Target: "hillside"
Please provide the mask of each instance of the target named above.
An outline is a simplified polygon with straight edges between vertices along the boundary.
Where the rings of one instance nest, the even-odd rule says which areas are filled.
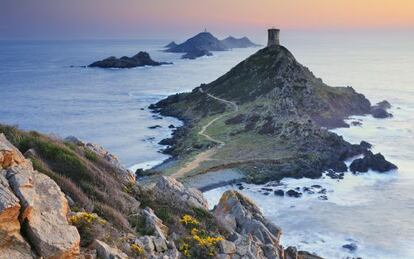
[[[316,178],[321,176],[323,171],[331,169],[339,173],[347,170],[344,160],[358,154],[367,153],[368,145],[352,145],[337,135],[326,130],[328,128],[349,126],[343,120],[351,115],[362,115],[371,113],[371,103],[363,96],[350,87],[330,87],[314,76],[310,70],[299,63],[284,46],[273,46],[262,49],[237,65],[227,73],[209,84],[203,84],[189,93],[175,94],[150,107],[163,114],[177,117],[186,121],[186,126],[174,133],[174,139],[162,141],[172,146],[165,151],[176,158],[177,163],[160,167],[163,172],[174,174],[200,154],[215,145],[214,154],[194,168],[185,173],[189,177],[203,172],[225,168],[234,168],[241,169],[249,180],[255,182],[263,182],[280,179],[286,176]],[[218,139],[226,145],[209,140],[199,134],[201,127],[218,116],[222,117],[207,128],[210,138]],[[237,110],[219,99],[237,104]]]
[[[186,188],[173,178],[161,177],[149,185],[143,185],[136,182],[133,174],[122,167],[114,156],[98,145],[83,142],[73,137],[62,140],[46,136],[36,132],[27,132],[5,125],[0,126],[0,258],[172,258],[215,258],[242,257],[263,259],[268,258],[279,258],[316,259],[320,257],[290,247],[285,250],[279,243],[281,229],[265,219],[256,205],[238,192],[230,191],[224,194],[215,210],[209,212],[207,202],[199,190]]]

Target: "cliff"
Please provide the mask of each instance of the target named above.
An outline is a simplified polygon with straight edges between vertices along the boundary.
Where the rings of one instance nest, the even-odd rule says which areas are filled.
[[[26,132],[0,124],[0,258],[184,258],[243,258],[314,259],[320,258],[315,255],[299,251],[291,247],[284,249],[279,243],[281,232],[279,228],[265,219],[256,205],[239,193],[232,191],[224,194],[215,210],[209,211],[207,202],[200,191],[185,187],[179,182],[172,178],[164,176],[149,184],[140,184],[122,167],[114,156],[98,145],[84,142],[72,137],[65,140],[54,139],[35,132]]]

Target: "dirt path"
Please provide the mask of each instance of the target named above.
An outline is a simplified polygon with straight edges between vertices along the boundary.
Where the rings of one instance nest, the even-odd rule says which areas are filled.
[[[210,160],[211,157],[215,154],[217,150],[223,147],[226,143],[220,140],[214,138],[207,134],[206,131],[213,123],[221,119],[225,116],[227,116],[238,111],[240,109],[236,103],[223,99],[217,97],[210,94],[206,94],[211,98],[215,99],[233,107],[234,111],[230,113],[226,113],[219,116],[213,119],[203,126],[198,133],[199,135],[203,136],[209,140],[218,144],[218,145],[199,154],[195,156],[193,160],[189,162],[182,167],[175,173],[170,176],[175,178],[179,178],[185,176],[186,174],[199,167],[200,164],[204,161]],[[203,91],[200,89],[201,93]]]

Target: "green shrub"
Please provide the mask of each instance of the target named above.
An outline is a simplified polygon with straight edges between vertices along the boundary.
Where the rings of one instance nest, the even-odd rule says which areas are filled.
[[[86,148],[85,147],[84,153],[85,157],[89,160],[93,162],[99,161],[97,160],[99,159],[97,154],[94,152]]]

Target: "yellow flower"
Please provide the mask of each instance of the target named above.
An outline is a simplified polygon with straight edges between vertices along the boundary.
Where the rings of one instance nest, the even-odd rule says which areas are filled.
[[[195,225],[195,226],[199,225],[199,223],[196,219],[191,216],[187,214],[183,215],[180,221],[182,223],[185,225]]]
[[[136,244],[131,244],[131,246],[130,246],[132,251],[136,254],[138,255],[142,255],[144,253],[144,249],[138,245]]]

